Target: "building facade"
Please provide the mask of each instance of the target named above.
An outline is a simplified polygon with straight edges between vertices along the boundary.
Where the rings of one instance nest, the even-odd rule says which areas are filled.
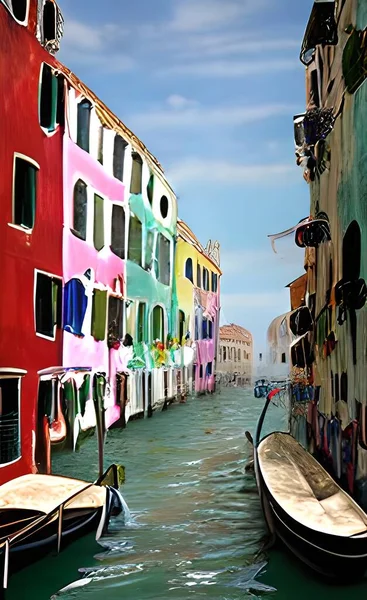
[[[218,371],[221,375],[221,380],[238,385],[251,385],[253,374],[253,339],[251,334],[248,330],[238,325],[232,324],[220,327],[219,337],[220,341]]]
[[[193,387],[196,393],[214,392],[215,386],[215,375],[219,335],[220,303],[220,280],[221,276],[219,246],[218,242],[209,242],[206,248],[202,246],[186,223],[179,219],[177,234],[176,261],[175,267],[176,271],[177,306],[178,306],[177,321],[178,338],[184,349],[185,355],[185,363],[189,365],[190,357],[189,347],[192,351],[191,366],[192,371]]]
[[[367,478],[365,437],[367,380],[366,325],[367,272],[366,247],[367,214],[364,207],[367,190],[365,145],[367,93],[366,76],[366,54],[367,6],[363,0],[324,1],[314,3],[301,48],[301,60],[306,69],[306,111],[294,118],[297,163],[303,169],[303,176],[310,187],[310,216],[295,227],[295,243],[305,250],[305,288],[299,299],[302,304],[291,313],[290,325],[296,338],[291,349],[293,392],[292,431],[305,447],[319,459],[348,492],[352,494],[363,507],[367,508]]]
[[[214,337],[211,345],[197,338],[192,348],[184,339],[176,288],[177,200],[158,161],[138,139],[81,80],[55,58],[62,39],[64,20],[55,0],[0,0],[1,121],[3,137],[0,153],[3,167],[1,178],[0,260],[7,287],[0,296],[0,482],[33,471],[50,473],[53,455],[58,451],[75,451],[95,428],[101,441],[107,428],[124,426],[133,416],[146,415],[187,393],[189,366],[196,362],[206,375],[198,378],[198,385],[213,389],[216,334],[219,316],[219,267],[203,252],[203,278],[209,263],[214,274],[198,296],[200,306],[207,311]],[[8,73],[11,55],[11,78]]]

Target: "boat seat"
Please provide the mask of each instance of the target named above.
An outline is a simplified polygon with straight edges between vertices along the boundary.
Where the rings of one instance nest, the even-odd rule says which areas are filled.
[[[303,525],[320,532],[347,537],[367,532],[367,516],[346,492],[342,490],[325,470],[291,435],[277,432],[265,438],[258,446],[258,454],[259,466],[266,485],[277,503],[294,519]]]
[[[51,512],[73,495],[78,493],[77,496],[67,503],[65,509],[81,509],[100,508],[105,504],[106,498],[106,488],[93,485],[82,491],[89,483],[60,476],[32,474],[17,478],[6,483],[0,487],[0,510],[10,509],[27,510],[37,511],[41,513],[47,514]]]

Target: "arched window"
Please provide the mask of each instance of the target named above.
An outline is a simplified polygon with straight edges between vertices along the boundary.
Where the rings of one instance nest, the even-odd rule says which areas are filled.
[[[56,7],[55,3],[50,0],[46,0],[43,10],[43,37],[44,43],[51,41],[56,40],[56,26],[57,16]]]
[[[239,348],[237,352],[238,358],[238,362],[242,361],[241,360],[241,351]]]
[[[26,20],[28,7],[28,0],[13,0],[11,1],[12,11],[14,16],[18,21],[22,23]],[[6,0],[4,4],[7,4]]]
[[[137,152],[132,152],[132,172],[131,177],[130,194],[142,194],[142,173],[143,161],[141,157]]]
[[[78,237],[83,240],[86,240],[87,224],[87,185],[83,181],[79,179],[76,183],[74,188],[73,203],[73,223],[72,232]]]
[[[149,202],[152,206],[153,201],[154,185],[154,175],[155,174],[151,173],[147,187],[147,194]]]
[[[128,144],[120,135],[116,134],[114,141],[113,166],[113,171],[114,177],[123,182],[124,164],[125,154],[126,148]]]
[[[164,219],[167,217],[169,209],[169,203],[168,199],[164,194],[161,198],[160,203],[160,211],[163,218]]]
[[[86,98],[78,104],[77,129],[77,142],[78,146],[87,152],[89,152],[90,144],[90,118],[92,106],[90,102]]]
[[[191,281],[193,284],[193,262],[191,258],[189,258],[186,260],[185,267],[185,277]]]
[[[343,240],[343,277],[345,281],[354,281],[359,279],[361,262],[361,232],[358,224],[355,220],[350,223]]]
[[[209,291],[209,273],[208,271],[204,266],[203,271],[203,288],[205,291]]]
[[[199,288],[201,288],[202,282],[201,272],[201,268],[200,264],[197,264],[197,281],[196,286]]]
[[[179,342],[181,343],[183,338],[185,334],[185,314],[183,311],[179,310]]]
[[[237,354],[236,349],[233,348],[232,350],[234,361],[235,362],[237,362]]]
[[[158,305],[154,307],[152,314],[152,334],[153,340],[159,339],[162,343],[165,341],[164,322],[164,312],[161,306]]]
[[[223,348],[223,361],[226,362],[227,360],[227,350],[225,346]]]

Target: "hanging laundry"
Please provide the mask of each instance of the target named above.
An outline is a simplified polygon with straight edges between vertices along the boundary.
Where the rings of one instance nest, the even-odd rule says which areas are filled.
[[[64,325],[63,329],[68,332],[81,337],[85,337],[82,331],[83,323],[87,308],[88,303],[85,286],[83,284],[80,279],[75,278],[68,281],[65,286],[64,295]]]

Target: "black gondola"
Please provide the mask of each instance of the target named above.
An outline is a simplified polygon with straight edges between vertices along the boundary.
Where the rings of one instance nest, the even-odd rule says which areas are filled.
[[[327,577],[347,581],[352,581],[363,576],[367,568],[367,516],[351,497],[338,485],[313,456],[304,449],[289,433],[275,432],[261,439],[261,431],[266,413],[272,398],[281,390],[275,389],[269,393],[256,430],[254,455],[256,480],[266,523],[274,539],[278,538],[300,559],[311,568]]]
[[[123,510],[124,502],[118,491],[119,483],[118,479],[119,471],[117,466],[113,465],[95,484],[69,478],[50,475],[28,475],[14,479],[0,487],[0,555],[2,559],[3,570],[0,588],[6,588],[9,574],[41,557],[54,548],[58,553],[64,544],[90,531],[96,531],[97,541],[107,529],[110,517],[117,515]]]

